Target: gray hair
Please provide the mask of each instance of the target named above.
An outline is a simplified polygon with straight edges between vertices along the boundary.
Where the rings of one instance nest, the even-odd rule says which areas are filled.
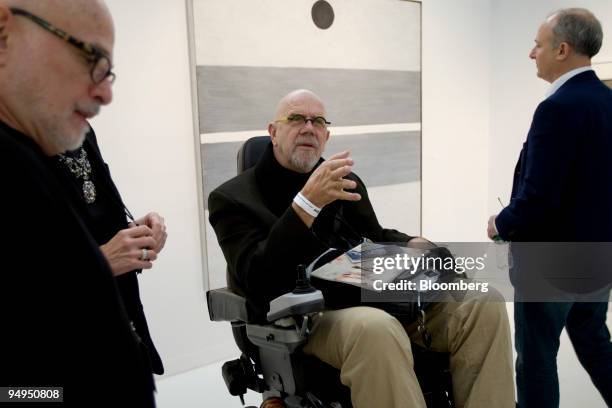
[[[599,21],[589,10],[582,8],[569,8],[556,11],[550,15],[548,20],[553,22],[553,47],[557,48],[561,42],[566,42],[579,54],[585,55],[591,58],[598,53],[602,45],[603,35],[602,27]]]

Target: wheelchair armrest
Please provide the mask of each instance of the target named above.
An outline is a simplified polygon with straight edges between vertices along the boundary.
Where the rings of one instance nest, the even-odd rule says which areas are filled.
[[[267,315],[267,321],[272,322],[287,317],[304,315],[321,311],[324,309],[325,305],[324,299],[321,291],[315,289],[313,292],[301,293],[290,292],[278,297],[270,302],[270,310]]]
[[[251,321],[253,317],[248,308],[246,298],[243,297],[233,292],[228,288],[222,288],[207,291],[207,300],[209,315],[211,321],[241,321],[246,323]]]

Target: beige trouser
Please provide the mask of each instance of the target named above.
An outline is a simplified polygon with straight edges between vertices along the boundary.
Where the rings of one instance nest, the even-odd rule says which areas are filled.
[[[354,408],[426,407],[425,402],[413,369],[413,361],[409,336],[416,344],[423,345],[415,323],[404,328],[398,320],[381,310],[369,307],[354,307],[340,310],[327,311],[316,318],[313,332],[304,351],[341,370],[341,382],[351,389],[351,397]],[[490,408],[515,406],[510,333],[505,303],[499,294],[490,290],[487,294],[469,294],[460,302],[443,302],[433,305],[427,312],[427,327],[433,337],[431,350],[441,352],[449,352],[455,402],[458,408]]]

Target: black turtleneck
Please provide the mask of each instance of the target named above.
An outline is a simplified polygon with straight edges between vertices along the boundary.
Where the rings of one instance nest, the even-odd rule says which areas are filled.
[[[269,209],[278,217],[287,210],[296,195],[304,186],[314,170],[314,169],[307,173],[299,173],[283,167],[276,159],[274,155],[271,142],[264,153],[262,157],[255,167],[255,172],[259,188],[265,200],[265,205]]]
[[[274,155],[271,142],[256,166],[255,171],[258,185],[263,197],[266,207],[279,217],[290,207],[293,199],[306,183],[314,171],[325,160],[321,159],[309,173],[299,173],[284,167],[279,163]],[[349,224],[345,217],[344,212],[354,206],[350,202],[336,201],[325,206],[312,225],[311,231],[324,247],[348,250],[362,242],[363,238],[362,234]]]

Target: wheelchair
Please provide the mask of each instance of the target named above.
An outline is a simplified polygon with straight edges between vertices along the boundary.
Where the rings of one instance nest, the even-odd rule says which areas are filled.
[[[321,292],[311,287],[303,269],[298,268],[295,290],[272,301],[266,324],[257,319],[245,298],[226,288],[207,291],[207,300],[209,316],[212,321],[230,321],[234,338],[242,354],[238,359],[223,363],[222,374],[230,395],[239,396],[244,406],[244,395],[248,389],[263,394],[262,408],[352,408],[349,388],[341,384],[339,370],[301,351],[308,340],[312,316],[324,310],[325,303]],[[449,354],[429,351],[413,343],[414,369],[428,408],[453,408],[452,384],[449,366]],[[238,152],[238,173],[242,172],[256,163],[270,141],[268,136],[259,136],[247,140]]]

